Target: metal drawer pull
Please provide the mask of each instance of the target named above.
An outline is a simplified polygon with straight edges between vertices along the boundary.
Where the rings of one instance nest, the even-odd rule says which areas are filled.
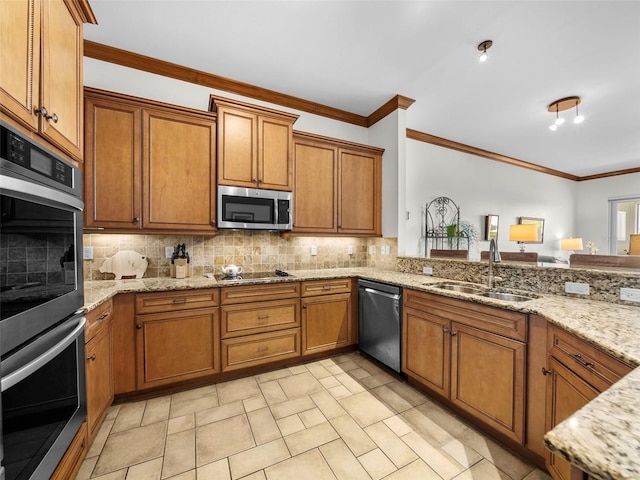
[[[186,298],[174,298],[173,301],[174,304],[180,304],[188,302]]]
[[[325,290],[329,290],[333,287],[330,285],[324,285],[322,288]]]
[[[546,375],[554,373],[553,372],[553,370],[549,370],[544,367],[542,367],[542,374],[546,376]]]
[[[258,316],[258,319],[262,320],[263,319],[268,319],[269,317],[269,315],[260,315],[262,316]]]
[[[109,316],[111,312],[109,311],[108,311],[99,316],[96,320],[96,322],[99,322],[103,320]]]
[[[87,356],[87,360],[94,361],[96,360],[96,354],[94,354],[88,357]]]
[[[263,352],[268,351],[269,347],[267,346],[265,347],[260,347],[256,350],[259,352]]]
[[[575,354],[570,354],[570,356],[576,360],[580,365],[587,367],[592,368],[596,365],[592,362],[585,362],[582,358],[581,354],[577,353]]]

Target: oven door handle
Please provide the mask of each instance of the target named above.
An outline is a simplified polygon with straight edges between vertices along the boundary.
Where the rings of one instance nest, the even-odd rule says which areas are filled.
[[[1,379],[1,391],[3,392],[15,385],[36,371],[57,356],[76,340],[80,333],[84,328],[87,319],[83,316],[78,321],[78,325],[67,335],[61,340],[43,353],[37,352],[33,352],[33,358],[26,362],[20,367],[6,375],[3,375]]]

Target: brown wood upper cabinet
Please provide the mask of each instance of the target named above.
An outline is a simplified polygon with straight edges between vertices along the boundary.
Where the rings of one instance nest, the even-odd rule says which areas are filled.
[[[357,236],[376,236],[381,234],[381,189],[382,149],[360,145],[301,132],[294,132],[294,233],[337,234],[345,234]]]
[[[0,110],[25,127],[37,133],[76,160],[82,160],[82,102],[83,22],[97,23],[87,1],[55,0],[0,1],[0,30],[2,34],[2,50],[0,62],[3,66],[0,70]]]
[[[218,158],[218,183],[224,185],[288,191],[292,191],[292,127],[299,116],[212,95],[210,99],[209,110],[217,112],[218,140],[217,150]]]
[[[86,88],[85,93],[85,227],[135,231],[188,231],[192,233],[212,233],[216,231],[215,163],[215,118],[210,113],[157,103],[123,95]]]

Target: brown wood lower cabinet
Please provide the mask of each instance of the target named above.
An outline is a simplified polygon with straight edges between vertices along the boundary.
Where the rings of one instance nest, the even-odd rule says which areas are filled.
[[[242,369],[300,356],[300,283],[295,281],[286,283],[221,288],[221,337],[222,372]]]
[[[136,315],[137,342],[137,381],[138,389],[142,389],[169,384],[219,372],[219,308],[204,308],[163,314]]]
[[[550,430],[588,403],[614,383],[631,371],[631,367],[583,342],[576,337],[552,325],[548,330],[547,343],[548,353],[547,368],[544,372],[547,376],[547,399],[546,410],[547,414],[546,429]],[[547,450],[546,459],[546,466],[554,480],[570,480],[583,479],[585,474],[565,460]]]
[[[520,444],[524,443],[526,351],[526,315],[430,294],[404,289],[403,329],[403,370],[409,377],[504,436]]]
[[[92,442],[114,398],[113,375],[113,355],[112,351],[113,337],[112,321],[113,315],[112,301],[108,301],[101,307],[87,314],[85,354],[86,360],[86,389],[87,411],[87,424],[89,441]]]
[[[356,327],[354,323],[357,317],[353,311],[352,288],[351,279],[333,279],[302,282],[302,330],[303,334],[302,343],[302,354],[304,355],[331,350],[351,345],[356,342]]]

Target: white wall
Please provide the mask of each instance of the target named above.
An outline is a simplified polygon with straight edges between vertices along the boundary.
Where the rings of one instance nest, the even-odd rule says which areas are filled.
[[[406,177],[406,207],[412,218],[405,221],[400,235],[405,235],[405,250],[401,252],[399,247],[399,255],[424,256],[424,243],[419,240],[424,234],[424,210],[427,203],[439,196],[448,196],[460,207],[461,217],[476,225],[482,239],[484,228],[484,217],[488,214],[499,214],[499,247],[501,251],[518,251],[517,244],[508,241],[509,225],[517,223],[520,216],[545,218],[544,244],[526,244],[526,250],[546,255],[568,256],[559,250],[559,238],[576,235],[574,226],[576,187],[576,182],[414,140],[407,140]],[[488,242],[482,241],[470,251],[470,259],[479,258],[479,251],[488,249]]]
[[[264,102],[222,91],[122,66],[85,57],[84,62],[84,85],[87,86],[201,110],[208,110],[209,98],[211,94],[239,100],[276,109],[282,111],[292,112],[301,116],[294,125],[295,130],[313,133],[369,145],[369,136],[368,129],[350,124]]]
[[[399,180],[398,160],[404,157],[400,149],[404,150],[406,131],[406,110],[398,109],[369,128],[370,143],[385,148],[382,164],[382,237],[398,237],[398,212],[400,211],[398,190]]]
[[[584,243],[592,240],[599,249],[598,254],[616,254],[609,251],[609,214],[608,199],[632,196],[640,196],[640,173],[629,174],[586,181],[578,182],[576,192],[577,205],[576,216],[577,236],[582,236]]]

